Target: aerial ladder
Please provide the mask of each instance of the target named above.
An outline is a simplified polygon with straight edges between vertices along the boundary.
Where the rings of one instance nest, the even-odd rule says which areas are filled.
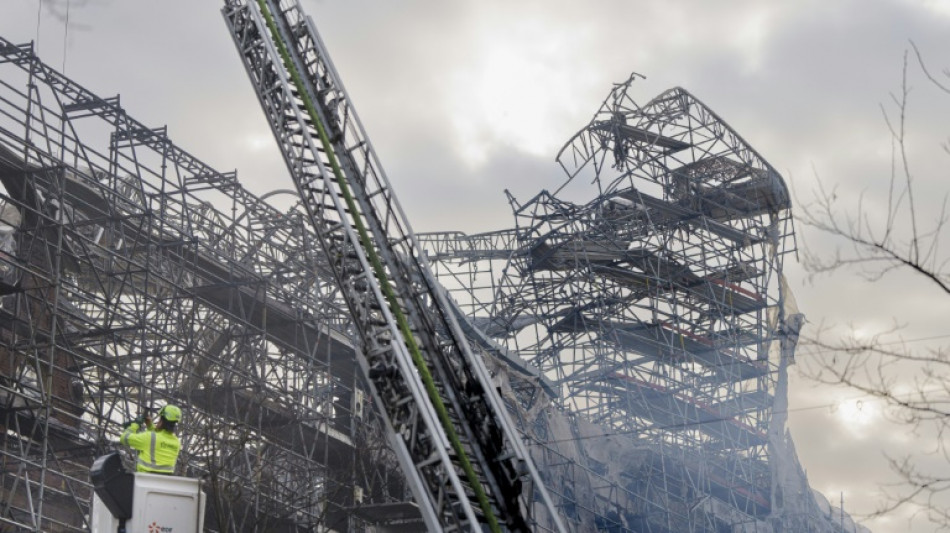
[[[534,531],[543,523],[554,532],[565,529],[526,448],[510,418],[482,360],[470,348],[426,262],[422,252],[311,19],[305,15],[298,0],[225,0],[223,13],[247,71],[348,309],[361,345],[357,356],[375,404],[379,407],[391,445],[396,454],[427,528],[431,531]]]

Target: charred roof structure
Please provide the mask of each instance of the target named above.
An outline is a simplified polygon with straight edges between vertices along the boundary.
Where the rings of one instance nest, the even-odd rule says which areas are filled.
[[[388,425],[381,422],[357,359],[354,325],[299,204],[285,212],[243,188],[234,173],[219,172],[172,142],[164,128],[151,128],[134,120],[114,98],[99,97],[45,64],[26,46],[0,39],[0,458],[0,531],[87,531],[92,488],[87,471],[95,457],[113,449],[126,419],[170,401],[183,406],[181,473],[201,478],[208,496],[208,531],[413,531],[423,526],[398,460],[384,443]],[[698,532],[862,531],[810,489],[785,431],[786,377],[801,320],[782,277],[782,263],[794,248],[789,196],[782,178],[715,114],[684,90],[674,88],[640,107],[629,96],[633,78],[615,87],[592,121],[570,140],[558,158],[568,177],[565,187],[521,203],[513,198],[514,228],[480,235],[441,233],[417,236],[448,295],[451,314],[487,365],[567,528],[575,531]],[[566,198],[578,183],[592,183],[595,196],[579,203]],[[556,528],[539,513],[531,526],[539,532]]]

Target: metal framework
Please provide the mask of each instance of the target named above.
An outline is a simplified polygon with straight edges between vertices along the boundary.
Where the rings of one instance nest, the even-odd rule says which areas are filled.
[[[769,435],[782,343],[787,343],[790,320],[797,325],[801,315],[786,312],[780,269],[794,237],[788,192],[780,176],[722,120],[684,89],[669,90],[640,107],[628,94],[636,75],[613,89],[592,121],[566,144],[558,158],[569,179],[556,193],[543,192],[523,204],[511,197],[516,228],[472,236],[456,233],[438,233],[419,236],[441,280],[473,322],[519,358],[507,364],[535,366],[556,391],[558,404],[588,421],[650,445],[660,458],[636,480],[642,494],[658,491],[681,501],[638,518],[648,530],[681,531],[701,526],[685,511],[706,495],[718,498],[746,516],[764,518],[773,510]],[[579,182],[596,184],[597,197],[582,204],[565,199]]]
[[[171,143],[164,128],[150,129],[129,116],[114,98],[98,97],[41,62],[30,48],[0,40],[0,181],[3,185],[3,243],[0,321],[0,495],[0,530],[85,531],[90,493],[87,470],[94,457],[112,449],[126,419],[168,401],[184,406],[182,474],[203,478],[211,495],[208,528],[233,531],[308,531],[318,526],[344,528],[355,512],[369,520],[413,511],[399,506],[410,496],[391,452],[382,445],[382,425],[374,419],[353,353],[351,323],[303,213],[295,208],[284,214],[240,187],[234,173],[220,173]]]
[[[843,531],[812,493],[784,433],[785,378],[800,320],[781,277],[782,260],[794,247],[787,191],[780,177],[720,119],[684,90],[674,89],[640,107],[627,95],[631,82],[616,86],[594,119],[570,141],[558,157],[569,178],[559,191],[516,202],[514,229],[470,236],[453,232],[413,236],[313,25],[294,0],[227,0],[224,15],[297,183],[299,203],[285,212],[243,189],[234,173],[220,173],[173,143],[164,128],[148,128],[128,115],[117,98],[101,98],[41,62],[30,45],[0,44],[0,531],[86,531],[91,493],[87,470],[95,456],[113,450],[124,420],[169,401],[183,406],[181,474],[202,478],[209,500],[208,531],[378,531],[491,527],[490,514],[502,517],[498,528],[622,532],[711,532]],[[476,475],[472,480],[449,436],[455,431]],[[567,195],[589,194],[588,181],[598,188],[593,201],[572,202]],[[437,401],[420,375],[433,373]],[[475,486],[485,489],[488,511],[483,507]]]

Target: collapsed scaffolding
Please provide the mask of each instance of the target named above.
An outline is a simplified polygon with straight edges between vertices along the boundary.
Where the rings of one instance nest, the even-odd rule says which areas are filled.
[[[802,321],[782,276],[783,259],[795,249],[788,190],[778,173],[713,112],[682,88],[671,89],[640,107],[629,94],[635,74],[612,90],[592,120],[566,144],[557,158],[568,177],[555,193],[544,191],[522,204],[509,194],[516,227],[477,235],[447,232],[420,236],[438,276],[473,325],[501,347],[495,351],[508,369],[535,369],[534,387],[521,384],[510,388],[523,409],[522,426],[541,456],[562,439],[590,445],[570,452],[570,468],[551,470],[556,488],[578,485],[576,469],[587,463],[585,478],[628,491],[627,499],[607,496],[611,491],[588,491],[589,513],[616,518],[611,523],[637,531],[770,531],[775,520],[794,531],[833,529],[816,510],[821,498],[812,495],[785,432],[786,381]],[[572,421],[538,413],[538,389],[546,390]],[[594,184],[597,196],[580,204],[566,199],[579,182]],[[572,516],[582,530],[588,526],[577,511]],[[567,499],[580,500],[576,486]],[[608,460],[604,447],[617,448]]]
[[[184,405],[182,472],[206,480],[210,530],[293,531],[420,526],[397,460],[382,443],[384,428],[364,394],[365,382],[355,362],[352,323],[298,204],[283,213],[241,187],[235,173],[218,172],[170,142],[165,128],[150,129],[127,115],[117,98],[100,98],[42,63],[31,49],[0,40],[0,180],[5,190],[0,221],[0,411],[2,418],[0,525],[18,530],[84,531],[91,491],[86,473],[92,458],[112,449],[124,419],[169,400]],[[575,530],[640,531],[771,531],[776,509],[776,464],[785,459],[783,424],[774,423],[784,345],[789,354],[798,319],[784,310],[781,268],[792,234],[787,193],[780,177],[716,116],[682,89],[670,91],[640,109],[627,95],[629,83],[617,87],[597,117],[570,142],[559,158],[572,181],[594,180],[599,196],[579,205],[547,192],[515,207],[516,229],[475,236],[445,233],[422,236],[471,342],[485,356],[564,518]],[[793,518],[817,531],[837,530],[824,511],[800,504]],[[781,486],[785,494],[812,495],[795,468]]]

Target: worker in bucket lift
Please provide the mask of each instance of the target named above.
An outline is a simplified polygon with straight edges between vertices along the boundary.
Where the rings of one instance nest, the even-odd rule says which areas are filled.
[[[176,424],[181,419],[181,409],[171,404],[164,406],[158,413],[158,422],[153,426],[149,415],[141,416],[128,423],[120,439],[120,443],[138,451],[137,471],[151,473],[174,475],[177,458],[179,454],[181,446],[179,438],[174,434]]]

